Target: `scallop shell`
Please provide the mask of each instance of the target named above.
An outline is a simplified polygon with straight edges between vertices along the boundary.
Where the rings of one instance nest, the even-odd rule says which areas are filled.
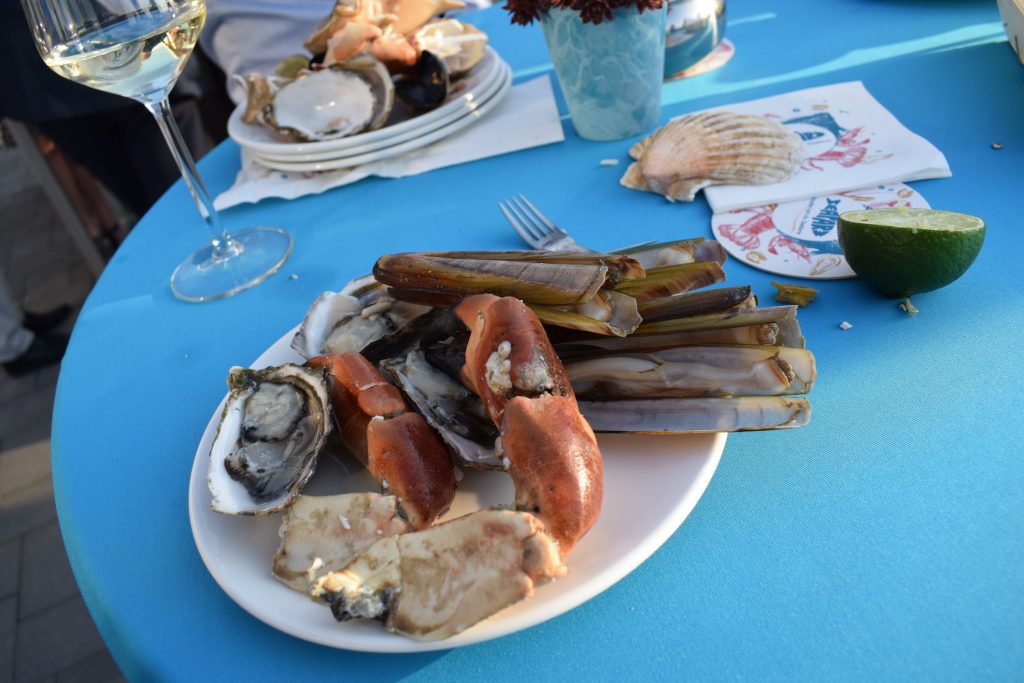
[[[654,133],[636,143],[629,153],[635,159],[619,182],[626,187],[658,193],[670,200],[692,201],[699,190],[713,184],[763,185],[782,181],[793,175],[799,168],[803,155],[802,143],[798,136],[774,120],[759,116],[721,112],[707,112],[687,115],[671,121]]]

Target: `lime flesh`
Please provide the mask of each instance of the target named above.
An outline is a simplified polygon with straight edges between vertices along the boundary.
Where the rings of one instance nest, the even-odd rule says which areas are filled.
[[[850,267],[865,281],[887,296],[904,297],[937,289],[951,283],[960,277],[976,259],[984,240],[986,225],[980,218],[955,212],[926,209],[896,208],[882,208],[846,212],[840,215],[838,223],[839,241]]]

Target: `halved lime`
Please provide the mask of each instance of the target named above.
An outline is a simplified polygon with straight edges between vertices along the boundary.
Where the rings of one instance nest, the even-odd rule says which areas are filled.
[[[893,297],[903,297],[940,288],[951,283],[961,276],[975,260],[983,243],[986,227],[983,220],[974,216],[948,211],[908,208],[881,208],[845,212],[838,217],[838,237],[847,261],[856,274],[884,294]]]

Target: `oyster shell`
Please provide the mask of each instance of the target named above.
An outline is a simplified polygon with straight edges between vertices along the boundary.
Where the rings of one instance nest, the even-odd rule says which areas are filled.
[[[415,43],[421,50],[431,52],[443,61],[454,78],[467,73],[484,58],[488,39],[487,35],[475,27],[454,19],[443,19],[430,22],[415,33]]]
[[[413,318],[427,311],[429,307],[398,301],[389,295],[386,288],[375,281],[372,276],[365,276],[352,281],[341,292],[324,292],[311,305],[291,344],[292,348],[307,359],[320,355],[353,351],[362,351],[367,345],[400,327]]]
[[[713,184],[763,185],[783,181],[798,171],[803,155],[802,144],[798,136],[774,120],[759,116],[721,112],[706,112],[683,116],[670,122],[651,135],[637,142],[629,151],[634,160],[619,182],[625,187],[658,193],[670,200],[692,201],[699,190]]]
[[[255,103],[250,100],[247,110],[260,109],[262,121],[284,135],[312,141],[333,139],[375,129],[383,125],[392,109],[394,97],[394,86],[387,70],[382,63],[370,56],[364,54],[322,69],[301,72],[295,79],[282,84],[278,82],[268,103],[265,91],[250,88],[250,93],[259,93],[263,98]]]
[[[207,482],[212,497],[211,506],[215,511],[230,514],[266,514],[279,510],[292,502],[313,473],[318,455],[331,429],[330,408],[325,370],[293,365],[283,365],[259,370],[232,368],[228,378],[230,392],[211,450]]]

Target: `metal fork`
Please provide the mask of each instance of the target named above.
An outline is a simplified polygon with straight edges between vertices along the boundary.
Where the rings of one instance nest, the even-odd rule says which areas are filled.
[[[589,252],[593,251],[580,245],[564,230],[553,223],[520,193],[518,198],[512,198],[498,203],[498,207],[521,238],[534,249],[552,251],[575,252]]]

